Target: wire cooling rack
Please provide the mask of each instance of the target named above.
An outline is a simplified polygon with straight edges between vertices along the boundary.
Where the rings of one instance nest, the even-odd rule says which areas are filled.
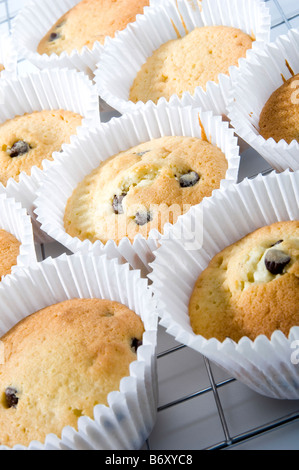
[[[178,451],[191,450],[242,449],[270,449],[299,450],[299,401],[284,401],[270,399],[257,394],[235,380],[198,353],[178,343],[166,333],[163,328],[159,328],[158,339],[159,406],[157,423],[153,432],[144,446],[144,450],[174,450]],[[272,16],[272,40],[292,28],[299,28],[299,0],[266,0]],[[15,14],[28,2],[24,0],[0,0],[0,32],[10,32]],[[264,160],[259,157],[251,148],[245,151],[251,153],[250,158],[241,158],[241,179],[246,176],[251,177],[260,172],[265,173],[271,170]],[[37,246],[37,253],[40,260],[51,256],[56,257],[64,251],[63,247],[55,244]],[[114,114],[110,112],[102,115],[103,121],[108,121]]]

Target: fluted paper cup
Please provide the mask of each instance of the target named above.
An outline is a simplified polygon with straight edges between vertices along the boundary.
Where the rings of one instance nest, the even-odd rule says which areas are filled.
[[[36,262],[36,255],[34,242],[32,225],[31,220],[26,211],[18,202],[11,198],[7,198],[5,194],[0,194],[0,229],[12,234],[20,243],[20,247],[19,254],[17,258],[17,264],[13,266],[11,272],[8,276],[10,276],[20,269],[20,268],[27,267]],[[6,276],[1,278],[1,282],[5,279]]]
[[[1,35],[0,42],[0,63],[4,68],[0,74],[0,78],[7,78],[16,76],[17,72],[17,59],[18,61],[17,53],[14,46],[11,36],[7,34],[8,35]]]
[[[219,147],[225,153],[228,163],[226,178],[221,181],[221,188],[237,182],[240,158],[238,145],[233,130],[229,128],[228,123],[222,121],[220,116],[213,116],[212,111],[205,112],[191,107],[181,108],[171,108],[165,102],[157,106],[149,105],[134,113],[113,119],[108,123],[96,129],[87,130],[75,139],[71,145],[65,148],[64,153],[53,167],[46,172],[44,180],[38,192],[38,196],[35,202],[37,219],[43,231],[60,243],[72,252],[82,251],[97,254],[106,254],[110,257],[116,257],[121,261],[126,260],[134,269],[141,269],[146,276],[149,268],[149,264],[153,259],[153,252],[158,248],[161,235],[157,230],[152,230],[147,239],[139,234],[135,237],[133,243],[127,238],[122,239],[118,246],[112,239],[105,245],[99,240],[94,243],[88,240],[82,241],[66,233],[63,220],[67,202],[74,190],[81,181],[104,161],[115,154],[133,147],[141,143],[165,136],[183,136],[202,137],[202,131],[198,116],[207,135],[211,139],[211,143]]]
[[[46,70],[23,75],[17,78],[0,81],[0,95],[2,102],[0,109],[0,124],[16,116],[37,111],[56,109],[62,109],[79,113],[83,118],[82,125],[77,129],[97,125],[100,121],[98,98],[94,86],[84,74],[75,71],[55,69],[57,70]],[[50,240],[41,230],[35,219],[33,202],[36,197],[36,192],[43,177],[45,169],[52,166],[53,161],[44,160],[41,169],[36,166],[32,167],[31,174],[21,173],[18,182],[13,178],[9,179],[7,185],[0,184],[0,193],[4,193],[22,203],[32,218],[34,233],[37,244]],[[52,157],[55,159],[55,152]]]
[[[71,427],[64,428],[61,436],[47,435],[45,442],[32,442],[26,449],[23,445],[14,446],[15,450],[137,450],[141,448],[152,430],[156,419],[157,405],[156,343],[157,337],[157,323],[156,308],[147,280],[141,278],[139,272],[130,270],[129,265],[119,265],[116,260],[109,260],[105,257],[78,254],[70,256],[63,255],[55,260],[51,258],[19,271],[9,280],[4,280],[0,287],[1,316],[0,323],[0,335],[2,336],[20,321],[29,315],[46,307],[69,299],[80,298],[97,298],[115,301],[125,305],[141,317],[145,328],[143,339],[143,345],[138,348],[136,361],[131,364],[129,377],[122,379],[119,390],[108,395],[108,406],[102,405],[95,406],[93,419],[88,417],[79,417],[77,430]],[[9,450],[6,446],[0,446],[0,450]]]
[[[264,3],[258,0],[215,0],[203,1],[202,10],[195,0],[179,0],[175,2],[164,2],[158,7],[145,9],[144,15],[137,18],[136,22],[130,25],[115,38],[108,40],[95,72],[95,80],[99,94],[106,103],[121,113],[131,112],[144,106],[143,102],[134,103],[129,100],[130,89],[138,72],[142,66],[153,53],[157,49],[163,44],[179,37],[183,37],[197,27],[212,25],[224,25],[238,28],[255,37],[252,50],[247,51],[247,59],[254,50],[263,48],[265,42],[269,42],[270,32],[270,16],[267,8]],[[226,106],[229,92],[231,88],[231,80],[229,74],[219,74],[219,83],[209,81],[205,90],[201,87],[196,87],[194,94],[186,92],[180,97],[174,94],[168,102],[174,104],[201,106],[203,101],[209,102],[209,107],[215,114],[226,115]],[[240,62],[248,60],[244,58],[239,61]],[[232,66],[230,71],[238,67]]]
[[[289,169],[295,171],[299,169],[299,142],[295,140],[289,145],[284,139],[277,143],[273,138],[266,139],[259,134],[259,120],[263,108],[273,92],[283,85],[284,81],[299,73],[299,30],[289,30],[288,35],[282,35],[273,43],[267,45],[263,54],[257,52],[247,63],[242,65],[233,78],[233,84],[228,107],[229,116],[237,134],[259,153],[275,170],[282,171]],[[296,99],[298,94],[295,88],[294,92]]]
[[[286,172],[279,174],[273,172],[267,176],[260,175],[252,180],[246,179],[238,185],[232,185],[224,190],[216,190],[211,198],[206,199],[202,205],[193,207],[160,241],[161,247],[156,253],[155,261],[151,264],[152,270],[149,276],[156,301],[159,302],[158,313],[167,332],[179,342],[197,351],[224,369],[241,382],[260,394],[277,399],[299,399],[299,375],[298,356],[299,325],[294,325],[287,338],[281,331],[275,331],[270,339],[260,334],[254,341],[244,337],[237,343],[228,338],[223,343],[214,338],[208,340],[194,333],[191,326],[188,311],[189,301],[198,277],[208,265],[212,258],[226,247],[259,228],[280,221],[299,220],[299,173]],[[202,231],[197,220],[204,222]]]
[[[12,35],[18,51],[19,57],[27,59],[36,66],[41,69],[48,68],[65,67],[82,71],[88,75],[90,79],[94,79],[94,71],[104,49],[104,45],[97,41],[94,44],[92,48],[86,46],[80,51],[75,49],[70,53],[64,52],[58,56],[55,52],[49,56],[46,54],[39,54],[36,49],[42,39],[56,22],[66,13],[78,4],[82,0],[31,0],[20,12],[17,16],[14,22]]]

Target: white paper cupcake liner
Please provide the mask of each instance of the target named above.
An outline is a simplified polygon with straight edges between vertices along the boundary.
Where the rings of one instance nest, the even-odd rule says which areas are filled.
[[[0,286],[1,317],[0,322],[0,337],[25,317],[45,307],[73,298],[100,298],[120,302],[128,307],[141,317],[145,327],[142,346],[138,349],[137,359],[130,367],[130,376],[121,380],[119,391],[112,392],[108,397],[109,406],[99,405],[94,408],[94,419],[87,417],[78,418],[78,431],[70,427],[64,428],[61,438],[51,434],[47,436],[45,442],[33,442],[25,449],[34,450],[139,450],[149,435],[155,423],[157,410],[157,384],[156,361],[157,321],[156,308],[147,280],[141,278],[139,272],[130,270],[129,265],[119,265],[116,260],[109,260],[105,257],[78,254],[70,256],[63,255],[55,260],[51,258],[19,271],[9,279],[5,279]],[[20,445],[13,448],[17,450],[25,450],[24,446]],[[7,450],[6,446],[0,446],[0,450]]]
[[[164,2],[158,7],[145,9],[145,14],[137,18],[136,22],[118,34],[116,38],[108,40],[95,72],[95,80],[99,94],[106,103],[121,113],[131,112],[143,106],[143,102],[134,103],[129,100],[130,89],[137,74],[141,67],[157,48],[169,40],[177,39],[178,34],[182,37],[186,35],[186,31],[191,32],[194,28],[209,25],[224,25],[236,27],[251,35],[255,36],[256,40],[253,44],[253,49],[247,52],[247,59],[253,51],[261,49],[270,38],[270,16],[267,8],[264,3],[258,0],[214,0],[204,1],[202,11],[194,0],[179,0],[175,2]],[[201,106],[203,101],[207,101],[211,110],[216,114],[225,115],[227,101],[231,85],[230,75],[219,74],[219,83],[207,82],[206,92],[202,87],[196,87],[194,95],[192,95],[186,91],[180,99],[176,94],[171,97],[170,102],[175,105],[179,104]],[[240,62],[247,60],[243,58]],[[238,67],[231,67],[232,70]]]
[[[82,241],[65,233],[63,221],[67,201],[79,183],[94,169],[98,167],[101,162],[118,153],[139,144],[153,139],[171,135],[201,137],[201,128],[199,122],[199,115],[207,136],[211,137],[211,142],[219,147],[225,154],[228,161],[228,167],[226,178],[221,181],[221,187],[225,187],[237,181],[240,158],[236,139],[233,130],[229,128],[228,123],[222,121],[220,116],[214,117],[211,111],[205,112],[191,107],[181,108],[173,108],[162,102],[159,106],[148,105],[134,113],[115,119],[100,127],[82,132],[64,152],[54,165],[45,174],[45,178],[38,192],[38,197],[35,202],[37,219],[43,231],[60,243],[72,252],[82,251],[97,254],[106,254],[110,257],[117,257],[120,261],[124,260],[130,263],[133,268],[142,270],[145,275],[148,271],[149,264],[153,259],[153,251],[158,248],[161,235],[157,230],[151,230],[148,239],[138,234],[133,243],[127,238],[122,239],[118,246],[112,239],[105,246],[100,240],[92,244],[89,240]]]
[[[196,280],[215,255],[248,234],[259,228],[279,221],[299,219],[299,173],[286,172],[279,174],[273,172],[267,176],[260,175],[252,180],[246,179],[238,185],[232,185],[224,190],[216,190],[212,197],[206,200],[199,206],[194,206],[186,215],[181,217],[177,223],[160,241],[161,247],[156,253],[156,260],[151,264],[152,270],[148,277],[153,281],[152,286],[154,297],[159,304],[158,311],[162,324],[170,335],[174,336],[177,341],[197,351],[230,373],[234,377],[255,391],[266,396],[279,399],[299,399],[299,367],[296,358],[296,348],[298,353],[299,325],[292,328],[288,338],[281,331],[275,331],[270,340],[261,334],[254,342],[244,336],[238,343],[228,339],[223,342],[213,339],[206,339],[200,335],[195,335],[190,324],[188,309],[189,302]],[[198,220],[203,221],[203,232],[198,224]]]
[[[84,74],[73,70],[61,69],[45,70],[24,75],[17,78],[0,81],[0,96],[2,102],[0,108],[0,124],[19,115],[49,109],[63,109],[79,113],[83,116],[82,128],[97,125],[100,121],[98,97],[94,86]],[[22,172],[18,182],[10,177],[6,186],[0,183],[0,193],[4,193],[22,203],[32,218],[34,233],[37,244],[49,241],[48,237],[41,231],[35,219],[33,202],[36,197],[36,191],[43,177],[45,168],[51,167],[53,161],[43,160],[43,169],[34,166],[30,175]],[[52,157],[55,159],[55,152]]]
[[[0,74],[0,78],[7,78],[16,76],[17,72],[17,53],[14,46],[12,39],[10,35],[1,35],[0,42],[0,64],[4,65],[4,70]]]
[[[15,20],[13,26],[13,35],[14,41],[18,50],[19,57],[27,59],[36,66],[41,69],[47,68],[66,67],[70,69],[74,68],[87,74],[91,80],[94,78],[94,71],[104,49],[104,45],[97,41],[92,48],[84,47],[81,51],[75,50],[70,53],[64,52],[59,55],[54,53],[49,56],[46,54],[38,54],[37,49],[38,45],[41,40],[56,22],[66,13],[82,0],[32,0],[20,11]]]
[[[11,198],[7,198],[5,194],[0,194],[0,229],[7,231],[14,236],[21,243],[16,265],[12,267],[11,274],[1,278],[1,282],[5,277],[13,275],[19,268],[27,267],[36,262],[36,255],[34,242],[32,225],[31,220],[26,211],[18,202]]]
[[[299,73],[299,30],[290,30],[287,35],[280,36],[275,42],[267,45],[263,54],[258,53],[252,56],[248,62],[242,65],[233,78],[233,85],[228,106],[229,116],[237,134],[241,137],[261,155],[275,170],[280,171],[288,169],[299,170],[299,143],[295,141],[288,145],[284,139],[277,143],[273,138],[266,140],[259,133],[259,122],[262,109],[274,91],[283,85],[284,81]]]

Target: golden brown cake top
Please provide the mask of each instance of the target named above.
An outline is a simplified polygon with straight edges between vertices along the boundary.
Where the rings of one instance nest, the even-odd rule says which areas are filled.
[[[8,232],[4,230],[0,229],[0,279],[6,275],[11,274],[12,267],[17,265],[17,259],[20,253],[20,247],[21,243],[17,240],[15,236]]]
[[[189,310],[191,325],[196,334],[209,338],[215,337],[221,341],[228,337],[238,342],[244,335],[253,340],[259,335],[266,335],[269,339],[275,330],[281,330],[287,337],[292,326],[299,326],[299,221],[287,221],[273,224],[257,230],[225,249],[214,257],[207,268],[198,278],[190,301]]]
[[[33,165],[42,168],[42,161],[46,159],[51,160],[53,152],[60,151],[63,144],[70,142],[70,137],[76,134],[77,129],[82,123],[82,118],[79,114],[64,110],[45,110],[14,117],[0,125],[0,182],[5,186],[10,177],[19,181],[19,176],[22,171],[30,175]]]
[[[40,43],[38,47],[38,53],[41,54],[45,53],[49,55],[53,53],[59,55],[64,51],[70,53],[76,49],[80,52],[84,46],[91,48],[97,40],[103,45],[107,36],[114,37],[115,33],[124,29],[130,23],[135,22],[137,14],[142,14],[144,7],[149,5],[149,0],[82,0],[62,17],[56,23],[45,36]]]
[[[177,94],[180,98],[185,90],[193,95],[197,85],[205,88],[208,81],[219,82],[219,73],[228,74],[230,66],[237,66],[239,59],[246,56],[247,50],[252,48],[252,38],[241,30],[226,26],[207,26],[196,28],[184,37],[166,42],[153,53],[142,66],[135,79],[130,91],[129,99],[134,102],[152,100],[155,104],[162,96],[169,100],[172,95]]]
[[[88,416],[93,418],[93,408],[98,404],[107,404],[107,396],[110,392],[119,390],[121,379],[129,375],[129,364],[137,359],[136,352],[141,343],[144,331],[143,323],[139,317],[125,306],[116,302],[97,299],[74,299],[47,307],[26,318],[0,339],[4,347],[5,361],[0,367],[0,444],[12,447],[17,444],[28,445],[33,440],[44,441],[47,434],[53,433],[59,437],[64,427],[68,425],[76,429],[79,416]]]
[[[127,236],[132,242],[138,233],[147,238],[152,228],[162,232],[166,223],[175,223],[178,217],[189,210],[191,206],[200,203],[204,197],[210,196],[215,188],[219,188],[221,180],[225,178],[228,166],[226,158],[222,151],[208,142],[199,138],[174,136],[155,139],[146,142],[112,157],[105,161],[81,182],[75,189],[66,206],[64,224],[67,233],[82,240],[88,239],[93,242],[100,240],[104,243],[111,239],[118,243]]]
[[[289,144],[294,140],[299,141],[299,74],[298,74],[288,80],[272,94],[262,110],[259,123],[260,133],[265,139],[273,138],[277,143],[283,139]]]

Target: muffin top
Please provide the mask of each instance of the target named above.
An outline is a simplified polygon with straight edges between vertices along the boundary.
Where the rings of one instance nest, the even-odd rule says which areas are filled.
[[[204,197],[209,197],[214,189],[219,188],[221,180],[225,178],[228,165],[225,155],[217,147],[202,139],[190,137],[171,136],[156,139],[146,142],[112,157],[105,161],[81,182],[74,191],[67,204],[64,219],[64,226],[67,233],[82,240],[89,239],[92,243],[99,239],[104,243],[111,239],[118,243],[126,236],[132,242],[138,233],[147,238],[151,229],[156,229],[162,232],[166,223],[175,223],[178,217],[189,210],[191,206],[200,203]]]
[[[107,36],[114,37],[115,33],[124,29],[130,23],[135,21],[137,14],[142,14],[144,7],[149,5],[149,0],[83,0],[61,17],[40,42],[37,50],[39,54],[45,54],[50,55],[55,52],[58,55],[65,51],[71,53],[74,49],[81,51],[84,46],[91,48],[97,40],[103,45]]]
[[[17,240],[15,236],[5,230],[0,229],[0,279],[6,275],[11,274],[12,267],[17,265],[17,259],[20,253],[20,247],[21,243]]]
[[[141,343],[144,331],[143,323],[139,317],[125,306],[116,302],[98,299],[74,299],[47,307],[24,319],[5,335],[1,339],[5,356],[4,364],[0,366],[0,445],[11,447],[18,444],[26,446],[33,440],[44,442],[46,435],[52,433],[60,437],[63,428],[68,425],[76,429],[79,416],[88,416],[93,418],[93,408],[98,404],[107,405],[107,396],[110,392],[119,390],[121,379],[129,375],[129,364],[137,359],[136,352]]]
[[[288,80],[272,94],[262,110],[259,123],[260,133],[265,139],[273,138],[277,143],[283,139],[289,144],[294,140],[299,141],[299,95],[298,91],[299,83],[299,73]]]
[[[230,66],[237,66],[239,59],[246,56],[247,50],[252,48],[252,38],[241,30],[226,26],[208,26],[197,28],[182,38],[169,41],[160,46],[140,69],[134,81],[130,91],[129,99],[135,103],[139,101],[145,102],[152,100],[155,104],[162,96],[169,100],[172,95],[177,94],[180,98],[184,92],[194,93],[196,87],[201,86],[204,90],[208,81],[219,82],[219,74],[228,74]]]
[[[12,178],[19,182],[19,173],[24,172],[30,175],[32,167],[35,166],[42,169],[42,161],[46,159],[51,160],[53,152],[60,151],[63,144],[70,142],[70,137],[75,134],[77,129],[82,124],[82,117],[78,114],[69,111],[61,110],[45,110],[40,112],[28,113],[22,116],[17,116],[12,119],[7,121],[0,125],[0,183],[6,186],[8,179]]]
[[[291,327],[299,325],[299,221],[284,221],[260,228],[222,251],[214,257],[205,271],[201,274],[196,282],[190,301],[189,310],[191,325],[195,333],[203,336],[208,339],[215,337],[220,341],[224,341],[228,337],[238,342],[244,335],[253,340],[259,335],[266,335],[269,339],[275,330],[281,330],[287,337]]]

